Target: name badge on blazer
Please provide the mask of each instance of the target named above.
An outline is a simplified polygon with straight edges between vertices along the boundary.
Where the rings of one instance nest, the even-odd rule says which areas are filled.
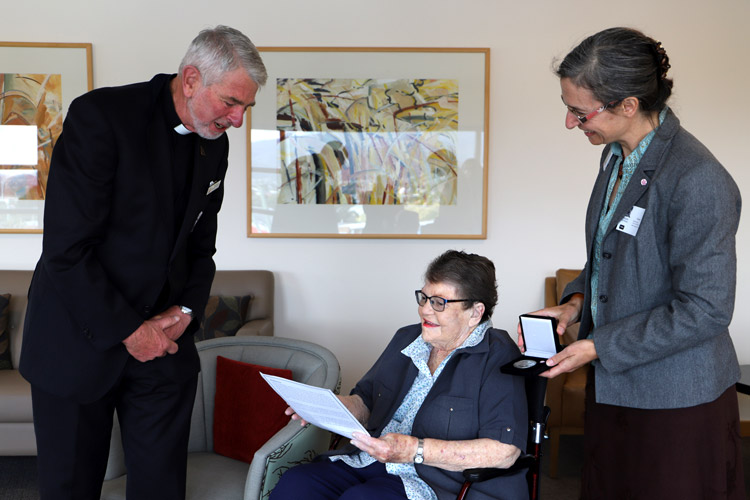
[[[630,211],[617,225],[616,229],[632,236],[636,236],[637,232],[642,220],[645,209],[637,206],[633,206]]]
[[[210,194],[220,187],[221,183],[221,179],[216,181],[212,181],[209,185],[206,195]]]

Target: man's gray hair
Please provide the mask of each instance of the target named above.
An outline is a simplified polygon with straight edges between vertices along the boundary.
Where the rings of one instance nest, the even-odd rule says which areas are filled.
[[[257,49],[247,36],[237,30],[227,26],[220,25],[213,28],[202,30],[191,43],[179,67],[180,75],[185,66],[194,66],[200,71],[203,85],[207,86],[218,82],[224,74],[240,67],[244,68],[250,78],[260,87],[266,84],[267,72],[261,57]]]

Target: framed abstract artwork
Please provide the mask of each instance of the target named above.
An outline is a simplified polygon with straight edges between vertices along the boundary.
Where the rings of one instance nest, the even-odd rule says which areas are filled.
[[[487,213],[489,74],[489,48],[292,48],[268,47],[259,49],[269,72],[268,83],[256,95],[256,103],[247,116],[248,237],[369,238],[486,238]]]
[[[60,134],[68,107],[73,99],[93,88],[92,65],[92,45],[84,43],[34,43],[0,42],[0,233],[41,233],[43,229],[43,211],[52,150]]]

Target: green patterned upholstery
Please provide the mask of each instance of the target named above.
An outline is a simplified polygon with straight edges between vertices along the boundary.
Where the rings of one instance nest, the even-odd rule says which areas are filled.
[[[298,434],[271,453],[266,460],[266,473],[260,488],[260,499],[265,500],[269,498],[272,490],[275,486],[284,472],[293,466],[312,461],[318,454],[328,449],[331,439],[331,433],[309,424]]]

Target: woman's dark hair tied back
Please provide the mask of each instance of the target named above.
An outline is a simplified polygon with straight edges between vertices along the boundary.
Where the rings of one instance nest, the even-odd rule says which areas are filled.
[[[669,62],[669,58],[663,46],[661,41],[656,41],[655,46],[655,50],[657,57],[657,64],[660,69],[660,76],[661,80],[665,80],[667,78],[667,74],[672,65]]]
[[[556,69],[557,75],[561,78],[568,78],[577,86],[590,90],[596,99],[603,103],[617,102],[629,97],[637,97],[642,112],[660,111],[664,108],[672,92],[673,81],[666,76],[671,66],[666,51],[661,43],[635,29],[623,27],[616,27],[601,31],[585,39],[566,56]]]

